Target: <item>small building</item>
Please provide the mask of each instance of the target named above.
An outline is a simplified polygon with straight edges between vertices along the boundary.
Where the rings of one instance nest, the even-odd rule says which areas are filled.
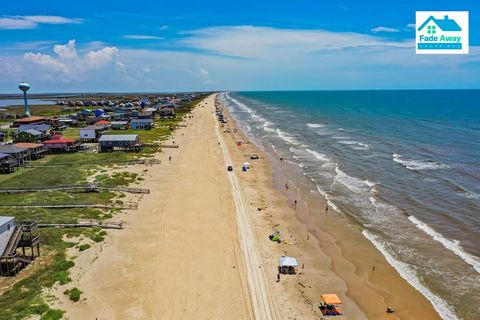
[[[17,147],[13,145],[0,145],[0,153],[6,154],[10,156],[13,161],[14,159],[16,167],[23,165],[26,161],[28,157],[28,150],[25,148]]]
[[[15,228],[15,219],[14,217],[4,216],[0,216],[0,256],[3,256],[8,243]]]
[[[105,129],[105,127],[103,126],[92,125],[80,129],[80,140],[83,141],[97,141],[101,134]]]
[[[128,134],[124,135],[102,135],[99,140],[100,152],[111,152],[116,150],[133,151],[135,152],[139,150],[143,147],[143,142],[141,142],[138,135],[134,134]]]
[[[44,134],[41,132],[37,130],[33,129],[28,129],[30,130],[21,131],[16,133],[15,136],[15,141],[18,142],[38,142],[44,139]]]
[[[130,123],[131,130],[132,129],[136,130],[139,129],[144,130],[148,130],[152,128],[153,126],[153,120],[151,119],[132,119]]]
[[[27,117],[15,120],[13,124],[13,127],[18,127],[23,124],[41,124],[45,123],[46,119],[45,117],[39,116],[30,116],[32,117]]]
[[[106,120],[101,120],[97,122],[96,121],[95,125],[100,126],[108,127],[110,126],[110,122]]]
[[[43,144],[37,143],[15,143],[14,146],[27,149],[28,153],[28,160],[36,160],[44,157],[48,151]]]
[[[54,153],[71,152],[75,152],[79,150],[80,148],[80,142],[76,141],[72,139],[68,139],[61,137],[57,137],[54,139],[48,140],[43,142],[43,144],[49,151],[50,152]]]
[[[167,107],[169,108],[164,108],[160,109],[159,114],[160,112],[160,118],[163,119],[174,119],[176,116],[174,108]]]
[[[113,130],[123,130],[128,129],[128,121],[114,121],[110,123]]]

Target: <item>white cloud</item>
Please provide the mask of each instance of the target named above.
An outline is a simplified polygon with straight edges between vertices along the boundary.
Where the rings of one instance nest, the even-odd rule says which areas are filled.
[[[295,59],[299,56],[317,52],[328,51],[344,50],[362,47],[392,47],[403,48],[411,46],[409,42],[391,41],[377,36],[346,32],[335,32],[319,30],[281,29],[268,27],[238,26],[233,27],[216,27],[197,30],[188,33],[188,37],[180,41],[180,44],[220,55],[251,59],[271,59],[277,56],[283,60]]]
[[[413,23],[409,23],[411,24],[407,24],[406,27],[407,28],[411,29],[415,29],[415,24]]]
[[[158,28],[161,30],[166,30],[170,27],[167,25],[163,25]]]
[[[384,32],[391,33],[399,32],[399,29],[387,27],[381,26],[379,26],[372,29],[370,30],[374,33]]]
[[[75,40],[71,40],[65,45],[55,45],[54,48],[54,52],[62,59],[74,59],[78,56],[76,51],[75,44]]]
[[[48,54],[37,53],[29,52],[24,54],[24,58],[26,61],[43,67],[43,71],[51,74],[61,76],[64,81],[80,78],[87,75],[90,70],[98,70],[111,63],[117,56],[119,50],[115,47],[105,47],[98,50],[90,50],[82,57],[77,52],[75,40],[70,40],[66,45],[58,44],[54,46],[53,50],[56,56],[52,56]]]
[[[69,73],[70,71],[69,67],[63,63],[53,58],[49,55],[39,53],[35,53],[29,52],[24,55],[25,60],[38,64],[45,67],[49,70],[51,71],[65,73]]]
[[[36,28],[40,24],[75,24],[82,23],[84,19],[72,18],[68,18],[59,16],[34,15],[36,16],[6,16],[0,17],[0,29],[11,29],[9,30],[18,29],[32,29]]]
[[[122,37],[126,39],[143,40],[148,40],[163,39],[162,37],[149,35],[125,35]]]
[[[85,59],[86,63],[92,68],[95,69],[100,68],[112,61],[119,50],[115,47],[106,47],[96,51],[91,51],[86,54]]]

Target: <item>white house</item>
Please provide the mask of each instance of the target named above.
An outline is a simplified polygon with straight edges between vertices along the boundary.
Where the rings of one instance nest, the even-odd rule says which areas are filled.
[[[15,227],[15,218],[13,217],[4,216],[0,216],[0,256],[3,255],[4,251],[13,232]]]
[[[100,136],[101,136],[101,132],[104,131],[105,127],[103,126],[92,125],[80,129],[80,140],[83,141],[97,141]]]

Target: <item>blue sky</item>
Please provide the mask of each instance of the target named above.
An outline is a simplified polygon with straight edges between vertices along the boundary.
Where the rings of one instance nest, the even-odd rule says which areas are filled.
[[[24,0],[22,5],[10,1],[3,3],[0,18],[0,92],[16,92],[16,82],[26,80],[32,83],[32,92],[225,90],[273,90],[425,88],[479,88],[480,79],[480,2],[464,0],[452,1],[441,0],[424,2],[414,1],[321,1],[317,0],[275,1],[86,1],[80,2]],[[442,11],[447,10],[470,11],[470,54],[466,56],[417,56],[414,51],[414,22],[416,10]]]

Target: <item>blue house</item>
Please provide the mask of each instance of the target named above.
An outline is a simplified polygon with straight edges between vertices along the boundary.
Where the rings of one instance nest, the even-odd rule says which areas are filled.
[[[151,119],[132,119],[130,123],[131,130],[132,129],[139,129],[148,130],[152,128],[153,126],[153,120]]]
[[[435,34],[436,30],[435,30],[437,25],[442,31],[461,31],[462,29],[456,22],[455,20],[451,19],[449,19],[448,15],[444,15],[444,19],[436,19],[435,17],[431,16],[418,28],[418,31],[420,31],[427,26],[430,22],[434,22],[436,24],[434,25],[429,25],[428,28],[428,33],[431,34]]]

